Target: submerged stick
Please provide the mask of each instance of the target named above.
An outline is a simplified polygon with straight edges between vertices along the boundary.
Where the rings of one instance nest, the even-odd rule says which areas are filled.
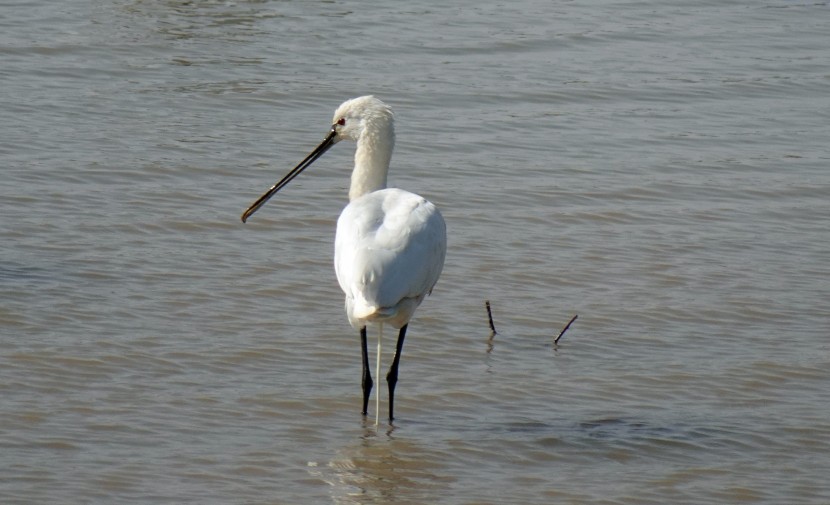
[[[488,317],[489,325],[493,334],[496,334],[497,332],[494,326],[494,324],[491,311],[490,301],[486,299],[485,304],[485,305],[487,312]]]
[[[569,328],[574,321],[578,318],[578,315],[574,315],[573,317],[562,330],[559,334],[554,341],[554,344],[557,344],[564,334]]]

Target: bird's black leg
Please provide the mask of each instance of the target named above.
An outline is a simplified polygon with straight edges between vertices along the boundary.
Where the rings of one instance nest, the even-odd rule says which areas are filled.
[[[363,400],[362,415],[367,415],[368,402],[373,385],[373,381],[371,375],[369,367],[367,343],[367,331],[365,326],[360,329],[362,360],[363,373],[362,371],[362,380]]]
[[[396,350],[393,361],[386,379],[388,383],[389,393],[389,422],[393,421],[394,401],[394,393],[398,377],[398,369],[403,345],[408,324],[403,326],[400,330],[397,342]]]

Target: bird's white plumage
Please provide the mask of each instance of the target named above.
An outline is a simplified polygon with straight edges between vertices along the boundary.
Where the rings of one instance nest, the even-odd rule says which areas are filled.
[[[336,111],[333,120],[337,141],[347,139],[356,141],[357,145],[349,195],[350,201],[338,219],[335,243],[335,267],[338,281],[346,296],[346,312],[352,327],[361,328],[370,322],[387,323],[399,329],[408,322],[415,310],[436,283],[443,267],[446,250],[446,228],[443,218],[434,205],[418,195],[396,188],[386,188],[387,175],[395,138],[393,113],[387,105],[373,96],[364,96],[344,102]]]
[[[359,328],[372,321],[383,322],[399,328],[408,322],[417,307],[434,286],[440,275],[446,252],[446,231],[444,221],[435,206],[420,196],[395,188],[389,188],[368,193],[352,201],[343,211],[338,221],[335,243],[335,268],[339,283],[346,296],[346,311],[352,327]]]
[[[442,270],[446,251],[446,228],[443,218],[434,205],[418,195],[394,188],[387,189],[387,175],[394,143],[394,120],[391,108],[371,95],[345,101],[335,112],[333,123],[334,141],[349,139],[357,142],[349,195],[350,202],[339,216],[335,242],[335,267],[338,281],[345,294],[347,315],[352,326],[362,331],[371,321],[378,324],[378,340],[376,362],[376,377],[380,376],[383,325],[388,324],[401,329],[398,344],[399,351],[406,325],[425,296],[431,292]],[[390,422],[393,418],[392,396],[397,376],[397,355],[387,378],[390,389]],[[379,393],[376,397],[376,425],[379,417]],[[368,398],[368,390],[364,389],[364,403]]]

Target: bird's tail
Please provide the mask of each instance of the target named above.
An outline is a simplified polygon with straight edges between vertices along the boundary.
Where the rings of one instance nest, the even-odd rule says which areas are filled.
[[[367,319],[374,315],[380,309],[376,305],[372,304],[360,296],[355,298],[353,311],[353,315],[358,319]]]
[[[373,320],[382,319],[384,320],[394,316],[397,312],[396,307],[381,307],[374,303],[368,301],[363,297],[359,295],[355,298],[352,313],[355,318],[361,320]]]

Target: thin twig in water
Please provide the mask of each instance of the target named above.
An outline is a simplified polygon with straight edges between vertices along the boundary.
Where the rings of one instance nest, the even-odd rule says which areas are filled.
[[[487,312],[488,317],[489,325],[493,334],[496,334],[497,332],[494,326],[494,324],[491,311],[490,301],[486,299],[485,304],[485,305]]]
[[[567,324],[562,330],[554,341],[554,344],[558,344],[558,342],[569,328],[573,322],[577,319],[578,315],[575,315]]]

